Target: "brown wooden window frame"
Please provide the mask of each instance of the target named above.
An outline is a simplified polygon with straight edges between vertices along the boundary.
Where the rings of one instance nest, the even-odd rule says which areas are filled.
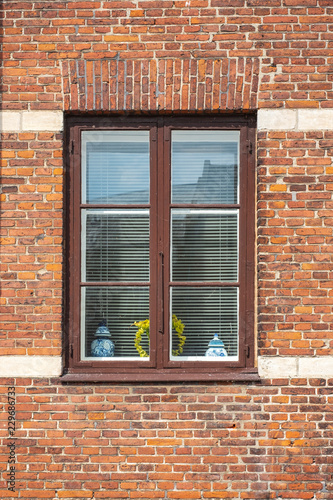
[[[66,288],[64,370],[63,380],[68,381],[104,381],[125,382],[154,381],[161,382],[257,380],[258,374],[255,365],[255,191],[255,143],[256,117],[250,113],[233,115],[143,116],[112,115],[108,116],[67,116],[65,153],[66,175],[66,253]],[[239,214],[239,361],[188,361],[169,359],[169,291],[170,283],[169,255],[171,207],[178,207],[171,203],[171,166],[170,139],[172,130],[220,130],[240,132],[239,169],[240,200],[238,206]],[[150,130],[150,165],[151,197],[149,205],[151,215],[150,222],[150,359],[143,363],[140,359],[118,360],[84,360],[80,359],[80,314],[81,262],[81,209],[87,206],[81,203],[81,132],[94,130],[98,131],[125,130]]]

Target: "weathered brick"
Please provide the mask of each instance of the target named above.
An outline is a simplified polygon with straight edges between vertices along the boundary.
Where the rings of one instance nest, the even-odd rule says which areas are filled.
[[[312,369],[317,359],[333,355],[332,328],[331,255],[333,250],[332,183],[332,97],[332,6],[330,0],[310,0],[304,5],[297,0],[268,0],[197,0],[67,1],[3,1],[3,32],[1,190],[1,354],[21,356],[61,356],[64,331],[62,321],[66,278],[63,265],[63,194],[66,190],[63,167],[63,142],[57,113],[50,133],[32,112],[178,112],[189,113],[260,111],[257,148],[258,200],[258,354],[274,360],[286,359]],[[19,424],[17,432],[17,496],[24,498],[266,498],[330,498],[329,434],[332,379],[304,377],[300,378],[281,373],[256,385],[229,384],[96,385],[62,385],[59,379],[1,378],[0,392],[5,398],[8,385],[16,384]],[[13,497],[2,483],[1,498]],[[1,460],[6,463],[6,450],[2,449]],[[7,438],[4,426],[0,437]]]

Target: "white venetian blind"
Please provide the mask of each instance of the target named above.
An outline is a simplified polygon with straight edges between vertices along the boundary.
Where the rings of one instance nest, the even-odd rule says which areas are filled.
[[[171,152],[172,166],[172,203],[215,204],[234,204],[238,202],[238,166],[239,132],[206,130],[194,131],[177,130],[172,132],[172,148]]]
[[[172,214],[172,277],[172,281],[223,281],[228,282],[237,281],[238,269],[238,212],[221,210],[203,210],[173,209]]]
[[[83,132],[82,143],[82,156],[85,167],[83,171],[82,188],[82,197],[83,203],[116,204],[128,205],[138,203],[149,203],[149,131],[93,131]]]
[[[83,281],[149,281],[149,210],[106,210],[83,210],[83,231],[86,243],[83,247]]]

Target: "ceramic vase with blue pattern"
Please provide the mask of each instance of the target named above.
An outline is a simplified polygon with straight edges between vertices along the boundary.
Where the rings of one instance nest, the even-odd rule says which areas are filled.
[[[95,338],[91,344],[91,355],[95,357],[114,357],[114,351],[115,347],[113,342],[111,339],[111,335],[108,329],[104,320],[99,324],[95,334]]]
[[[207,352],[206,350],[205,356],[208,357],[223,357],[228,355],[226,349],[224,348],[224,344],[222,340],[219,339],[218,334],[215,334],[213,339],[209,342]]]

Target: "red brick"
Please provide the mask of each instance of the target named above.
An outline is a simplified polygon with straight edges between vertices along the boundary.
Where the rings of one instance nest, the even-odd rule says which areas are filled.
[[[3,3],[3,110],[120,111],[229,112],[269,108],[332,108],[332,8],[330,0],[310,0],[302,6],[298,0],[270,0],[264,3],[257,0],[182,0],[41,2],[17,1]],[[324,452],[328,449],[332,381],[281,378],[255,385],[232,384],[166,385],[152,386],[64,385],[57,379],[17,379],[17,409],[21,424],[17,431],[18,494],[13,495],[2,484],[1,499],[18,495],[27,498],[267,498],[268,485],[275,497],[329,498],[322,485],[329,484],[332,471]],[[332,326],[331,257],[333,245],[332,189],[332,132],[259,131],[258,136],[258,351],[260,355],[303,356],[332,356]],[[1,329],[2,355],[60,355],[62,344],[62,298],[65,286],[62,261],[63,195],[66,189],[62,171],[63,146],[61,134],[23,132],[2,134],[2,252]],[[3,396],[13,380],[4,378],[0,389]]]

